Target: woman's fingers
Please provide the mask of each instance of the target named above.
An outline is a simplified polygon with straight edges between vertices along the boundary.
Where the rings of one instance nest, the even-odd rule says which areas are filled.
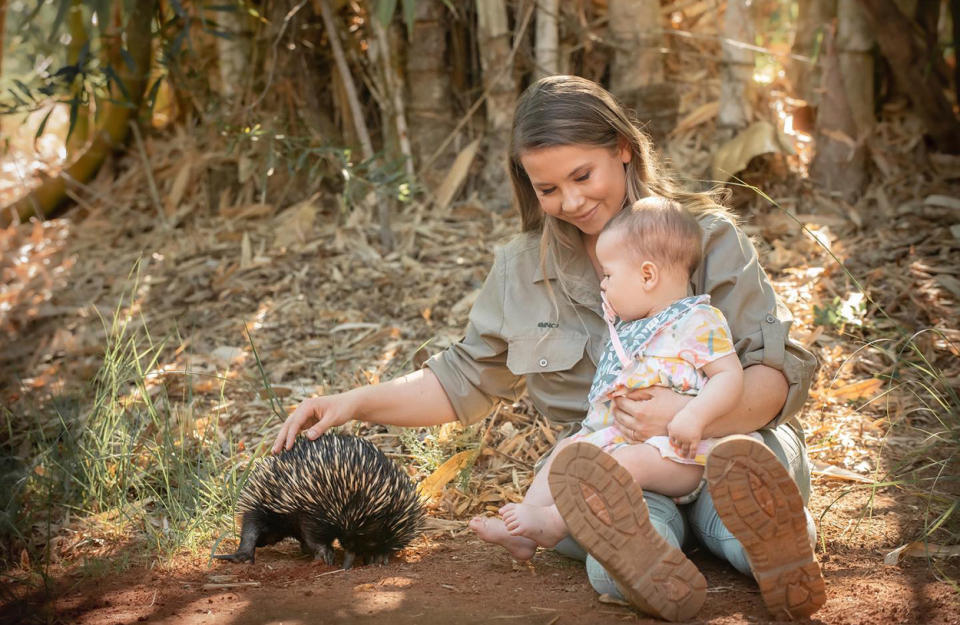
[[[317,414],[318,411],[312,400],[308,399],[303,401],[287,419],[282,426],[278,434],[272,450],[274,454],[279,453],[284,449],[288,450],[292,448],[298,434],[307,424],[318,419]]]
[[[653,398],[653,395],[648,388],[641,388],[637,389],[625,389],[621,395],[635,401],[645,401]]]

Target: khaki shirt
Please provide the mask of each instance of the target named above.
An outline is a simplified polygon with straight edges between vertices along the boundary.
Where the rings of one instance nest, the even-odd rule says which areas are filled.
[[[487,416],[499,400],[515,401],[526,391],[536,408],[550,420],[559,423],[580,423],[587,410],[587,397],[597,363],[608,342],[608,331],[602,316],[599,280],[585,250],[569,251],[565,273],[570,277],[569,298],[564,296],[554,268],[549,266],[545,277],[539,259],[539,234],[522,234],[496,250],[494,264],[471,311],[464,338],[426,362],[444,388],[460,421],[469,425]],[[783,410],[769,426],[776,426],[797,414],[806,398],[817,363],[815,357],[787,336],[793,318],[777,297],[758,261],[756,250],[746,235],[724,216],[704,215],[699,220],[704,231],[703,260],[691,279],[689,294],[710,294],[712,305],[724,312],[733,335],[734,346],[744,367],[760,363],[782,371],[790,386]],[[546,283],[549,279],[556,297],[552,300]]]

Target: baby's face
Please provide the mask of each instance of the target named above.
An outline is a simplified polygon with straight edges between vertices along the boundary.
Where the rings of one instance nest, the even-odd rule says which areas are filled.
[[[631,321],[648,316],[655,304],[649,291],[644,288],[643,259],[617,229],[603,231],[597,241],[596,254],[602,269],[601,289],[614,313],[624,321]]]

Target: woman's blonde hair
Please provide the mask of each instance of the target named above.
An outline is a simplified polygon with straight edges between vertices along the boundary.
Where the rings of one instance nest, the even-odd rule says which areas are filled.
[[[544,213],[531,182],[520,161],[523,153],[541,148],[569,145],[605,147],[615,152],[625,145],[631,152],[631,159],[625,166],[626,188],[625,207],[649,195],[656,195],[680,202],[688,210],[696,216],[707,212],[726,213],[720,202],[720,191],[698,193],[684,191],[662,170],[649,138],[613,96],[597,83],[581,77],[566,75],[555,75],[543,78],[529,86],[519,98],[514,118],[509,150],[509,168],[515,199],[524,232],[541,232],[540,261],[545,270],[548,256],[553,260],[563,291],[567,290],[562,264],[557,262],[560,248],[575,249],[580,234],[575,226]]]

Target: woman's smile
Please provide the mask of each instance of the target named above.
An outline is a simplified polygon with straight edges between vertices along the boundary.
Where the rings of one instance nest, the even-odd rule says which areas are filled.
[[[522,155],[520,160],[535,191],[542,210],[548,215],[572,224],[585,234],[595,235],[600,232],[612,216],[621,209],[626,195],[626,177],[624,165],[630,161],[631,153],[626,147],[612,150],[602,146],[576,145],[561,145],[529,150]]]

